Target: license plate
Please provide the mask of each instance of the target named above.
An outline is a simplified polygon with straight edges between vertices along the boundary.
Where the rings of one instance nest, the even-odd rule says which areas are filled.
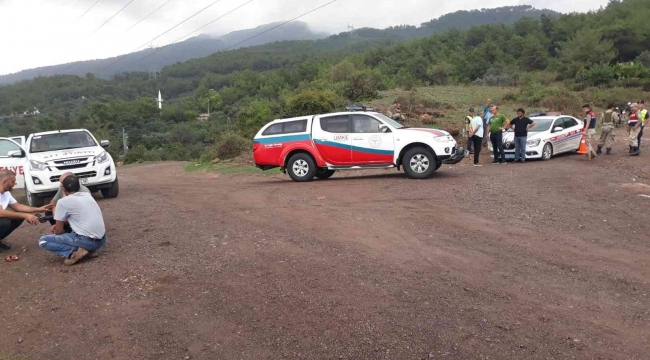
[[[88,182],[88,178],[83,178],[79,179],[81,185],[86,185]]]
[[[508,159],[513,159],[515,158],[515,154],[505,154],[505,158]]]

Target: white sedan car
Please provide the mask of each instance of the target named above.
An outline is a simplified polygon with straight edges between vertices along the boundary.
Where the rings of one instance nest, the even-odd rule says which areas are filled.
[[[555,155],[568,152],[574,152],[579,149],[583,131],[584,123],[576,118],[569,116],[562,115],[560,116],[543,116],[530,118],[537,124],[528,131],[526,154],[526,159],[536,159],[549,160]],[[515,156],[514,131],[510,128],[503,136],[504,147],[506,160],[514,160]],[[488,142],[488,149],[493,152],[492,144]]]

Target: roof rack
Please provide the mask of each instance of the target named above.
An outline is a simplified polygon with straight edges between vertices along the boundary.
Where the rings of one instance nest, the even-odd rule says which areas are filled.
[[[351,111],[361,111],[365,112],[367,111],[372,112],[370,111],[375,111],[375,109],[371,107],[367,107],[362,105],[348,105],[347,107],[346,105],[346,110]]]

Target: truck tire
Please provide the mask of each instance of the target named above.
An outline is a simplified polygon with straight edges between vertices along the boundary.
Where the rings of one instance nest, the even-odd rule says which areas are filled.
[[[118,197],[119,191],[119,183],[117,177],[116,180],[112,183],[110,188],[101,189],[102,196],[107,199],[114,198]]]
[[[315,177],[322,180],[328,179],[334,175],[335,171],[336,170],[320,169],[316,172]]]
[[[287,171],[293,180],[299,182],[307,182],[312,181],[316,173],[316,166],[314,161],[311,156],[305,153],[299,153],[292,156],[289,160],[287,164]]]
[[[36,196],[36,195],[29,192],[25,186],[25,192],[27,200],[29,206],[36,207],[40,207],[44,205],[44,198]]]
[[[432,175],[438,167],[436,158],[432,152],[426,148],[422,147],[416,147],[407,151],[402,160],[405,172],[408,177],[412,179],[426,179],[432,176]]]

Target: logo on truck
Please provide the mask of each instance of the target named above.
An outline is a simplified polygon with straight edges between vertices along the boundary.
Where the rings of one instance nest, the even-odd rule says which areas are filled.
[[[16,175],[24,175],[24,171],[23,166],[12,166],[4,167],[0,166],[0,170],[9,170],[13,171]]]

